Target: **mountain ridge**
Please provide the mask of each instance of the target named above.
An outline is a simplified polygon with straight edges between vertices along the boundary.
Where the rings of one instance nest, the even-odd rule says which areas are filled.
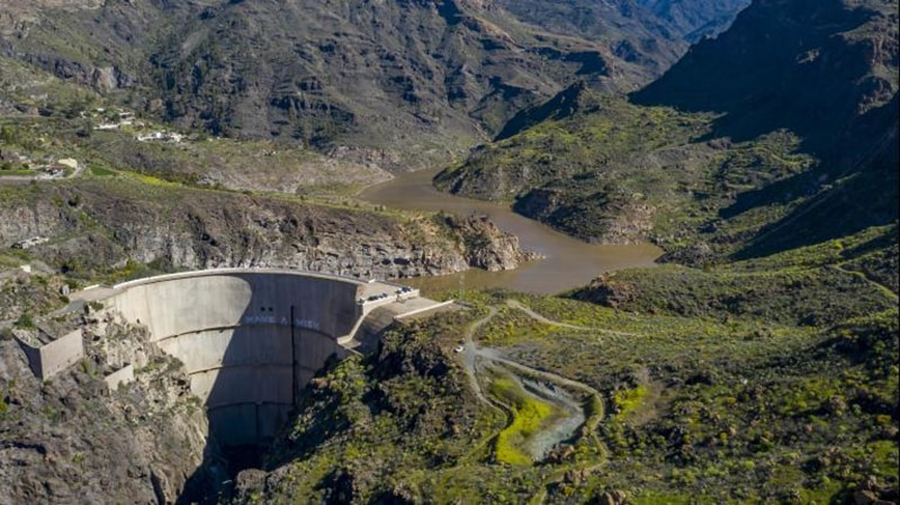
[[[674,36],[655,26],[662,22],[629,1],[610,4],[589,0],[580,3],[590,12],[602,12],[577,37],[555,27],[552,20],[564,18],[563,6],[507,1],[437,0],[409,2],[314,2],[307,0],[244,2],[105,2],[89,0],[47,1],[39,3],[15,2],[0,32],[0,51],[62,77],[107,93],[178,127],[200,129],[238,138],[275,139],[307,145],[331,154],[344,145],[362,149],[361,157],[379,158],[375,151],[385,151],[403,160],[383,168],[418,167],[463,155],[468,148],[495,136],[520,108],[543,101],[583,77],[600,89],[627,90],[652,78],[676,60],[686,46]],[[526,15],[533,8],[555,13],[543,23]]]

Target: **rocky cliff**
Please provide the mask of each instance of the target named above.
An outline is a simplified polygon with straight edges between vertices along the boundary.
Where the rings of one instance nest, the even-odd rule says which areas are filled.
[[[25,188],[8,188],[0,208],[0,244],[7,246],[38,235],[52,240],[29,251],[33,254],[69,274],[86,275],[132,260],[142,263],[162,262],[177,268],[252,267],[280,267],[327,272],[371,278],[389,278],[452,273],[472,266],[494,270],[513,268],[529,257],[518,248],[518,240],[482,218],[427,217],[405,218],[358,209],[303,204],[295,200],[246,196],[242,194],[143,184],[125,179]]]
[[[0,485],[4,490],[0,497],[0,503],[174,503],[202,462],[206,445],[207,419],[197,400],[190,394],[189,381],[178,362],[163,355],[139,329],[88,319],[83,322],[88,332],[85,337],[86,355],[83,361],[49,380],[42,381],[34,376],[16,342],[6,337],[0,338],[0,440]],[[125,361],[136,366],[135,381],[112,392],[103,380],[103,376],[122,366]]]

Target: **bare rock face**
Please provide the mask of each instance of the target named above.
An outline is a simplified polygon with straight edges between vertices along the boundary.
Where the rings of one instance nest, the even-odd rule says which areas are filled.
[[[85,339],[86,357],[82,362],[46,381],[35,378],[17,344],[11,340],[0,340],[0,397],[5,407],[0,413],[0,486],[4,489],[0,503],[174,503],[190,478],[202,463],[206,444],[207,422],[205,415],[190,393],[189,382],[179,362],[167,357],[138,330],[108,321],[92,321],[86,327]],[[138,366],[134,381],[111,392],[102,378],[120,365],[123,358]]]
[[[72,229],[75,225],[65,213],[48,201],[40,200],[31,205],[18,205],[6,207],[2,210],[3,219],[0,223],[0,242],[3,246],[8,247],[17,241],[39,236],[51,236],[63,233]]]
[[[859,487],[853,494],[853,503],[856,505],[886,505],[895,504],[900,498],[900,493],[889,485],[880,485],[874,476],[869,476]]]
[[[624,491],[620,491],[616,490],[605,493],[600,496],[598,503],[602,505],[624,505],[627,501],[627,495]]]
[[[514,269],[524,262],[539,259],[539,255],[535,253],[522,251],[519,246],[518,238],[499,229],[486,215],[473,215],[466,218],[458,218],[453,216],[445,215],[441,217],[450,228],[461,237],[465,248],[465,257],[469,266],[490,271],[496,271]]]
[[[91,74],[91,78],[90,83],[93,88],[99,91],[112,91],[118,88],[125,88],[130,87],[133,83],[132,78],[124,73],[118,67],[107,66],[105,67],[96,67]]]
[[[28,62],[51,69],[54,74],[60,78],[72,81],[86,87],[89,87],[99,92],[109,92],[117,89],[131,87],[134,83],[134,79],[118,67],[110,66],[99,67],[77,61],[70,60],[63,57],[51,57],[44,55],[30,57]]]
[[[287,268],[326,272],[368,278],[396,278],[454,273],[473,266],[490,270],[511,269],[534,257],[520,251],[517,238],[500,230],[484,217],[458,218],[446,216],[405,220],[370,212],[312,206],[277,200],[201,191],[174,191],[164,199],[131,194],[126,198],[108,188],[51,188],[28,199],[0,206],[0,244],[7,246],[39,235],[52,240],[35,248],[33,253],[64,270],[93,269],[119,264],[129,259],[144,263],[163,260],[177,267],[193,269],[231,267]]]

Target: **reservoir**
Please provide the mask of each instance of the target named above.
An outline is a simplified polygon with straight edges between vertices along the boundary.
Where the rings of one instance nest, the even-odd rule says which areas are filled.
[[[602,272],[635,267],[652,266],[661,253],[661,249],[649,244],[621,245],[594,245],[566,235],[539,222],[516,214],[503,204],[466,198],[440,192],[432,186],[432,180],[438,169],[398,174],[392,180],[366,189],[359,196],[369,203],[410,211],[446,211],[465,216],[474,213],[486,214],[502,229],[519,237],[522,249],[537,252],[544,256],[543,260],[531,262],[511,271],[493,272],[471,269],[463,274],[403,280],[408,284],[430,291],[459,289],[461,282],[465,288],[503,288],[538,294],[555,294],[585,285]]]

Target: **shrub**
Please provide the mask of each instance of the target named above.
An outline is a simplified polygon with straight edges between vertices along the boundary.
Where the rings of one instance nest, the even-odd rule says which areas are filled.
[[[25,329],[31,329],[36,327],[35,323],[29,314],[23,313],[14,324],[17,327]]]

